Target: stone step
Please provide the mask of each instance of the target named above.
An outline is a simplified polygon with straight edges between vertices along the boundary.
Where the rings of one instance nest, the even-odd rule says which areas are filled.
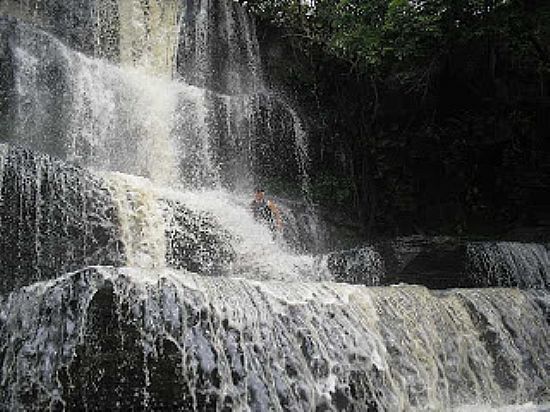
[[[329,256],[328,265],[337,281],[370,285],[389,285],[402,283],[422,285],[432,289],[466,288],[508,286],[527,288],[550,288],[550,258],[548,254],[548,245],[531,243],[486,241],[482,242],[451,238],[436,237],[432,238],[410,237],[377,242],[364,247],[334,253]],[[540,238],[550,239],[550,225],[546,233],[540,232]]]

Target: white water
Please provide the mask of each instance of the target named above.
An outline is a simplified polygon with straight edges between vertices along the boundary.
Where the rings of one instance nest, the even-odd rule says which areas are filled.
[[[458,412],[546,412],[550,411],[550,404],[546,404],[538,405],[530,402],[528,403],[515,405],[511,405],[499,407],[495,407],[490,405],[466,405],[453,409],[453,411]]]
[[[105,61],[90,58],[68,49],[57,40],[45,34],[41,34],[66,72],[67,87],[52,90],[60,95],[60,99],[71,102],[63,108],[66,121],[61,127],[64,147],[51,149],[71,160],[99,170],[114,170],[148,177],[161,184],[181,185],[180,164],[195,172],[189,174],[189,185],[202,183],[201,179],[215,179],[215,171],[211,163],[207,130],[204,90],[178,82],[150,76],[142,69],[117,67]],[[41,78],[44,69],[43,50],[29,27],[22,26],[20,36],[29,41],[28,45],[23,44],[15,50],[16,80],[18,104],[17,133],[21,137],[21,142],[33,147],[52,124],[44,123],[53,104],[51,85]]]
[[[212,191],[180,193],[166,190],[161,192],[161,198],[172,200],[182,204],[197,212],[203,212],[212,216],[231,236],[231,245],[236,253],[236,258],[230,269],[233,276],[261,279],[312,280],[326,280],[331,278],[326,267],[318,262],[313,256],[304,254],[300,255],[294,253],[290,245],[278,234],[273,235],[266,226],[255,221],[248,209],[249,197],[243,196],[239,197],[222,191]]]
[[[211,278],[173,271],[96,268],[23,289],[1,305],[2,342],[25,341],[25,350],[17,350],[12,346],[4,347],[3,371],[4,404],[17,409],[21,405],[14,389],[24,390],[32,382],[45,388],[44,398],[60,398],[67,391],[55,377],[61,366],[72,363],[77,346],[87,347],[86,334],[101,326],[88,317],[92,300],[98,291],[112,284],[114,294],[113,309],[124,326],[120,340],[131,337],[132,319],[138,319],[139,336],[136,359],[163,359],[157,345],[159,339],[169,343],[181,357],[192,356],[184,370],[180,370],[191,386],[180,389],[189,393],[195,407],[204,408],[198,397],[205,388],[198,376],[216,376],[221,384],[208,390],[218,411],[225,396],[230,396],[235,410],[310,410],[319,407],[338,407],[345,410],[362,410],[368,403],[386,411],[473,409],[485,405],[524,405],[538,392],[543,391],[549,378],[547,369],[550,339],[544,313],[536,300],[549,300],[548,292],[538,294],[510,289],[465,290],[434,294],[420,287],[369,288],[322,282],[314,283],[263,282],[223,278]],[[132,402],[145,406],[158,395],[146,386]],[[153,374],[148,361],[138,373]],[[128,385],[140,385],[136,377],[129,377]],[[173,385],[178,385],[178,376],[173,376]],[[72,370],[75,377],[84,371]]]
[[[479,285],[517,286],[524,287],[541,288],[550,287],[550,257],[546,245],[529,243],[511,242],[475,242],[469,244],[467,250],[470,275],[476,278]]]
[[[118,217],[121,233],[121,239],[125,247],[126,261],[128,266],[147,268],[161,268],[166,266],[166,234],[164,212],[154,194],[154,188],[150,180],[130,175],[125,175],[118,173],[103,174],[118,212]]]
[[[61,156],[94,170],[106,179],[117,207],[128,264],[135,267],[154,268],[166,266],[167,208],[159,203],[168,200],[178,202],[196,212],[209,214],[223,229],[231,234],[231,246],[237,256],[226,270],[230,275],[264,279],[328,279],[326,268],[310,255],[299,255],[279,236],[273,237],[266,227],[253,221],[248,205],[252,197],[251,188],[255,177],[253,160],[256,142],[254,117],[260,109],[256,97],[248,95],[213,95],[205,89],[153,74],[169,69],[149,66],[147,57],[143,63],[141,57],[131,62],[135,67],[119,66],[72,51],[49,34],[38,32],[30,26],[19,25],[20,41],[14,51],[15,56],[18,111],[16,126],[20,142]],[[295,112],[289,109],[296,140],[295,154],[306,194],[308,158],[305,133]],[[52,88],[51,80],[43,77],[50,60],[59,66],[64,83]],[[57,137],[62,145],[44,146],[43,132],[48,128],[65,134]],[[125,31],[131,31],[131,14],[139,13],[132,2],[122,18]],[[214,111],[220,107],[225,108],[221,123],[213,129]],[[53,106],[61,104],[63,112],[62,120],[50,115]],[[170,47],[170,41],[156,42],[152,50],[166,51]],[[143,27],[138,17],[136,41],[142,42]],[[229,179],[232,187],[241,191],[230,193],[220,187]],[[226,163],[219,163],[217,150],[228,156]],[[221,101],[221,106],[213,105],[213,101]],[[173,17],[169,12],[166,18],[172,21]],[[141,177],[124,176],[121,172]],[[130,58],[122,55],[123,62]],[[52,54],[46,58],[45,51]]]
[[[8,152],[9,147],[7,145],[1,144],[0,145],[0,202],[2,199],[2,190],[4,165],[6,159],[6,155]]]
[[[140,68],[151,74],[170,79],[174,73],[174,63],[176,58],[180,26],[180,9],[178,0],[149,0],[144,7],[143,1],[135,0],[125,0],[118,3],[120,27],[120,60],[123,66],[128,65]]]
[[[511,290],[463,290],[435,294],[418,287],[370,288],[322,282],[328,278],[324,262],[293,252],[292,247],[253,220],[248,208],[251,193],[231,193],[221,187],[249,189],[256,178],[257,162],[260,125],[257,114],[263,106],[268,113],[263,120],[273,141],[288,123],[274,121],[272,99],[262,106],[254,93],[263,93],[255,29],[242,9],[223,2],[223,24],[214,27],[211,12],[214,2],[189,1],[177,22],[174,2],[151,1],[150,16],[133,0],[121,4],[119,64],[77,53],[52,36],[20,24],[13,45],[17,99],[16,142],[52,154],[95,170],[108,184],[116,209],[128,269],[100,268],[33,285],[12,294],[0,304],[2,355],[1,403],[6,409],[24,409],[24,395],[36,394],[35,408],[53,401],[64,402],[74,387],[60,382],[62,366],[73,367],[72,374],[86,373],[78,368],[77,347],[88,347],[88,362],[100,362],[99,348],[89,341],[96,319],[88,312],[93,298],[101,289],[113,284],[115,319],[121,326],[110,331],[121,336],[107,352],[112,354],[134,335],[138,335],[138,371],[146,384],[137,383],[130,406],[147,408],[155,396],[151,393],[153,370],[146,360],[165,356],[155,345],[160,339],[171,343],[184,367],[169,375],[168,382],[176,388],[178,378],[185,378],[193,405],[200,406],[199,394],[206,389],[220,410],[223,397],[230,396],[235,410],[311,410],[320,407],[363,410],[369,402],[383,410],[437,410],[486,405],[524,404],[535,399],[547,402],[550,333],[542,307],[548,308],[548,293]],[[193,247],[200,273],[229,276],[212,278],[166,268],[173,240],[180,236]],[[293,145],[280,147],[295,157],[307,195],[307,140],[296,113],[290,110]],[[224,70],[212,50],[214,39],[226,41],[229,54]],[[173,50],[179,23],[183,34],[177,63]],[[220,267],[212,263],[212,253],[218,248],[227,253]],[[181,213],[202,229],[194,232],[177,219]],[[172,78],[176,64],[193,69]],[[93,378],[78,390],[91,390]],[[136,376],[123,376],[125,384]],[[203,234],[213,245],[203,244]],[[377,255],[368,255],[378,265]]]
[[[356,284],[375,285],[381,285],[386,273],[385,262],[379,252],[373,247],[366,246],[334,254],[329,259],[329,265],[336,280]]]
[[[242,70],[250,70],[254,77],[258,76],[257,44],[252,42],[253,30],[239,8],[238,18],[245,39],[238,40],[246,45],[245,63],[239,64],[241,81],[231,83],[231,95],[214,93],[198,81],[199,87],[189,85],[178,78],[170,79],[166,73],[174,70],[174,61],[164,58],[160,60],[142,55],[133,59],[123,53],[121,66],[75,52],[52,36],[24,24],[16,25],[17,39],[14,43],[16,99],[15,142],[100,171],[115,171],[146,177],[163,186],[178,188],[219,188],[223,186],[249,193],[258,178],[257,171],[263,171],[272,179],[268,170],[274,166],[273,173],[285,172],[285,163],[296,163],[301,179],[303,192],[307,195],[308,179],[307,175],[308,161],[306,136],[296,112],[281,103],[274,109],[269,101],[274,100],[256,80],[246,80]],[[154,54],[167,54],[174,40],[170,35],[154,31],[143,38],[143,18],[132,2],[121,17],[121,48],[134,27],[137,45],[147,40],[153,43],[145,49]],[[173,31],[174,9],[166,3],[165,13],[157,9],[159,22],[168,21],[166,30]],[[290,144],[294,146],[294,159],[272,151]],[[259,122],[268,124],[265,133],[274,133],[267,142],[259,140]],[[208,39],[201,39],[196,51],[209,50]],[[282,140],[281,133],[290,133],[295,141]],[[282,122],[277,129],[270,129],[273,122]],[[266,152],[266,144],[271,145],[271,152]],[[262,108],[259,103],[260,99],[267,102]],[[274,111],[287,110],[282,116]],[[227,22],[233,31],[235,22]],[[273,157],[269,164],[264,163],[268,157]],[[228,33],[227,42],[235,34]]]
[[[258,279],[315,280],[324,280],[331,279],[325,264],[312,256],[295,254],[280,235],[273,235],[266,226],[255,221],[248,209],[250,198],[245,196],[240,197],[224,191],[177,191],[167,187],[163,188],[146,179],[118,173],[102,174],[107,183],[119,212],[120,228],[129,266],[148,268],[166,267],[166,236],[169,231],[188,232],[197,228],[178,226],[171,215],[177,212],[177,205],[181,206],[209,220],[214,224],[214,228],[210,229],[213,236],[223,242],[235,253],[235,258],[223,269],[231,276]],[[171,222],[177,227],[170,227]]]

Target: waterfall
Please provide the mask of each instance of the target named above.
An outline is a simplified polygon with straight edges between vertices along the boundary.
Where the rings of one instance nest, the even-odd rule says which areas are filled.
[[[124,246],[126,258],[126,264],[133,267],[156,268],[165,266],[166,256],[166,241],[164,213],[154,195],[150,182],[142,178],[117,173],[113,173],[105,176],[112,197],[117,210],[122,242]]]
[[[5,133],[0,142],[0,410],[339,410],[376,411],[446,410],[550,403],[549,259],[546,246],[505,242],[447,245],[436,238],[428,248],[418,239],[384,242],[318,256],[321,225],[310,202],[308,136],[298,111],[282,94],[265,85],[255,24],[239,2],[228,0],[6,0],[0,3],[0,126]],[[253,186],[277,188],[292,199],[273,197],[283,215],[285,229],[275,233],[252,216],[250,205]],[[470,286],[462,280],[475,280],[475,286],[501,286],[481,289],[447,289],[451,286]],[[438,290],[396,283],[428,283],[431,275]],[[427,272],[426,260],[437,268]]]
[[[4,276],[2,290],[7,292],[36,280],[48,279],[66,271],[89,265],[123,265],[150,269],[171,267],[185,269],[199,274],[211,276],[236,276],[254,279],[323,280],[331,278],[324,261],[309,255],[296,254],[278,237],[274,237],[265,226],[254,220],[248,210],[249,197],[240,197],[221,191],[184,192],[161,186],[149,179],[117,172],[94,173],[21,149],[11,149],[1,144],[0,203],[0,245],[15,254],[0,254],[0,271]]]
[[[201,92],[192,87],[176,84],[144,74],[138,70],[129,68],[123,69],[100,60],[92,59],[66,48],[62,43],[48,35],[23,24],[17,24],[17,34],[21,43],[14,49],[15,83],[17,95],[16,136],[12,139],[29,147],[101,170],[114,170],[150,177],[162,183],[178,183],[177,142],[171,135],[176,122],[196,125],[187,132],[190,139],[204,140],[204,124],[200,122],[203,109]],[[52,88],[53,79],[59,82]]]
[[[251,94],[262,88],[261,81],[261,68],[258,43],[255,33],[255,29],[250,17],[245,13],[242,7],[235,2],[228,1],[188,0],[184,5],[180,39],[181,44],[178,54],[178,71],[186,81],[197,86],[207,88],[219,93],[234,96],[242,94]]]
[[[186,77],[170,79],[167,73],[173,70],[171,59],[162,59],[162,64],[149,55],[131,56],[121,54],[121,66],[74,51],[53,36],[24,23],[15,23],[15,29],[8,28],[9,47],[14,69],[13,78],[15,116],[6,120],[14,125],[14,132],[6,141],[15,141],[30,148],[101,170],[110,170],[150,177],[159,183],[196,188],[207,186],[250,191],[255,183],[281,180],[297,186],[307,194],[307,147],[304,131],[296,112],[275,94],[269,92],[255,80],[250,82],[248,76],[259,76],[249,56],[239,63],[242,81],[222,88],[233,94],[219,93],[206,82],[185,83]],[[119,40],[136,37],[137,49],[143,40],[153,42],[147,49],[150,55],[169,54],[166,50],[173,48],[173,38],[167,33],[148,33],[145,39],[140,34],[140,20],[132,15],[133,3],[127,2],[129,10],[119,17],[121,27],[127,31]],[[156,10],[163,18],[172,21],[174,10],[166,4],[167,10]],[[248,43],[253,29],[243,29]],[[258,47],[246,45],[249,55]],[[130,28],[136,26],[139,33],[132,34]]]
[[[124,251],[119,241],[118,219],[107,189],[101,180],[81,169],[53,160],[47,156],[34,154],[28,151],[0,146],[0,223],[0,292],[5,293],[36,281],[55,277],[62,273],[90,265],[121,265],[124,260]]]
[[[362,284],[372,286],[380,286],[386,275],[386,271],[384,259],[380,253],[373,247],[361,247],[338,253],[333,253],[328,256],[328,268],[333,275],[335,280],[345,282],[356,284]]]
[[[550,336],[546,320],[550,294],[509,289],[460,290],[434,294],[421,287],[371,288],[328,283],[286,283],[203,277],[180,272],[98,268],[67,275],[46,283],[39,283],[11,295],[1,306],[1,342],[25,342],[24,351],[13,345],[2,346],[3,375],[1,403],[13,409],[25,409],[30,395],[34,406],[62,405],[70,409],[81,407],[100,410],[116,403],[120,408],[220,410],[313,410],[447,410],[467,404],[522,404],[544,395],[547,389]],[[127,379],[117,388],[107,383],[121,374]]]
[[[471,276],[475,278],[480,286],[489,284],[496,286],[515,286],[537,288],[550,288],[550,258],[547,246],[540,244],[536,244],[513,242],[476,242],[468,245],[469,271]]]
[[[117,23],[115,1],[111,0],[1,0],[0,5],[0,16],[10,16],[41,27],[65,42],[73,48],[82,52],[104,56],[109,56],[116,57],[119,53],[113,49],[117,41],[114,31]],[[101,42],[98,41],[100,36],[104,36]],[[98,18],[102,19],[101,23]]]
[[[177,51],[180,15],[178,0],[153,0],[142,2],[135,0],[3,0],[0,6],[0,15],[15,17],[24,21],[38,25],[53,34],[74,49],[95,57],[107,58],[112,61],[138,67],[161,76],[171,76]]]
[[[2,188],[3,182],[4,170],[6,158],[9,148],[8,146],[4,144],[0,144],[0,200],[2,200]]]
[[[223,95],[206,88],[190,85],[177,78],[172,80],[161,76],[140,59],[134,60],[131,65],[118,65],[73,51],[54,37],[25,23],[18,23],[8,33],[14,69],[14,133],[9,140],[99,171],[114,171],[146,177],[160,185],[193,190],[206,187],[250,193],[254,182],[298,177],[298,185],[307,194],[307,147],[303,130],[296,112],[263,90],[250,94]],[[249,63],[257,46],[249,45],[252,29],[241,11],[230,13],[241,17],[247,52],[245,59]],[[151,53],[158,47],[165,51],[170,48],[172,38],[153,33]],[[140,26],[140,19],[127,10],[124,18],[119,9],[121,27]],[[169,21],[174,21],[173,9],[166,3],[167,10],[156,10]],[[241,64],[257,74],[256,64]],[[312,243],[304,249],[317,249],[318,245]],[[311,238],[317,242],[318,236],[312,234]],[[314,223],[309,229],[317,230]]]
[[[174,63],[177,51],[179,27],[179,0],[155,0],[144,2],[136,0],[119,1],[120,47],[120,60],[123,65],[127,64],[141,68],[150,73],[170,78],[174,69]]]
[[[180,205],[191,211],[204,217],[210,217],[211,226],[208,230],[218,242],[225,243],[224,251],[231,249],[233,257],[222,272],[232,276],[256,279],[301,280],[326,280],[331,278],[326,267],[316,258],[307,254],[297,254],[277,235],[273,235],[266,226],[254,220],[247,208],[249,201],[248,197],[239,197],[225,192],[211,191],[198,193],[190,192],[182,193],[170,190],[165,190],[160,193],[159,197],[169,201],[173,205]],[[180,226],[179,232],[189,231],[188,227]],[[208,243],[200,240],[201,244]]]
[[[125,252],[127,265],[149,269],[171,267],[182,268],[205,275],[246,277],[253,279],[326,280],[331,278],[326,266],[313,256],[295,254],[281,246],[281,241],[272,235],[267,227],[255,221],[247,210],[248,198],[218,191],[182,192],[166,187],[155,186],[150,180],[118,173],[103,174],[117,209],[122,241]]]

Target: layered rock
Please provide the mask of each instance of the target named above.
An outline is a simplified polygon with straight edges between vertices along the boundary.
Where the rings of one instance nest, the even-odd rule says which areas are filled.
[[[430,238],[422,237],[409,237],[377,242],[367,246],[328,254],[329,269],[336,279],[346,282],[370,285],[388,285],[402,283],[423,285],[432,289],[439,289],[473,287],[512,287],[546,289],[550,288],[550,258],[547,244],[495,241],[478,241],[441,237]]]
[[[38,283],[9,295],[0,306],[2,322],[0,326],[1,358],[4,370],[0,402],[3,408],[130,409],[258,410],[277,409],[374,410],[448,409],[465,404],[491,403],[495,405],[548,401],[550,336],[547,319],[550,300],[549,292],[506,289],[464,290],[434,294],[421,287],[370,288],[328,283],[286,283],[203,277],[179,271],[91,268],[44,283]]]

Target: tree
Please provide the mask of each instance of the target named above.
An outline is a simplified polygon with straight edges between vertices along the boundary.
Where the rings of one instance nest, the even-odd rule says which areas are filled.
[[[323,170],[324,180],[334,182],[353,182],[354,203],[365,232],[370,233],[373,226],[393,215],[419,206],[419,192],[433,193],[425,188],[416,161],[411,159],[421,142],[427,149],[419,155],[430,159],[434,172],[460,177],[440,200],[425,195],[428,201],[461,204],[456,213],[457,226],[463,226],[468,210],[488,210],[509,207],[490,193],[473,196],[468,195],[478,184],[480,168],[466,166],[473,152],[484,157],[478,148],[481,128],[488,139],[510,139],[501,153],[517,149],[517,139],[526,139],[538,127],[535,113],[541,112],[541,102],[549,97],[550,37],[550,2],[537,0],[317,0],[313,4],[298,0],[249,0],[246,5],[263,26],[278,27],[296,56],[287,66],[285,82],[298,92],[304,107],[312,107],[305,100],[317,102],[315,116],[331,136],[320,139],[336,141],[334,152],[344,151],[349,175],[333,180],[329,174],[339,172]],[[484,183],[489,191],[512,183]],[[513,130],[511,137],[497,136],[502,129]],[[313,135],[323,135],[318,129]]]

